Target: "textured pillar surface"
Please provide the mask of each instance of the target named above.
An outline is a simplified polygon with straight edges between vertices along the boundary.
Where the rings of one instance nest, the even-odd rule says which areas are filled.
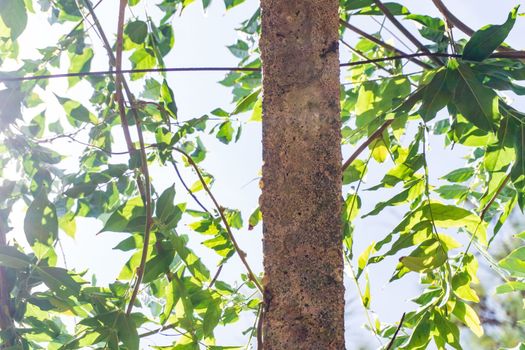
[[[344,349],[344,299],[341,213],[341,140],[340,127],[338,32],[338,0],[261,0],[262,18],[261,52],[263,65],[263,169],[261,208],[263,216],[265,287],[264,349]]]

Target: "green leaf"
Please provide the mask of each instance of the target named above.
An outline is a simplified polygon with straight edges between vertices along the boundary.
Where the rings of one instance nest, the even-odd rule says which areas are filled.
[[[512,276],[519,277],[525,277],[525,245],[512,251],[508,256],[504,258],[499,262],[499,266],[509,271]]]
[[[65,98],[55,95],[57,99],[62,106],[66,114],[68,120],[71,125],[78,128],[81,124],[81,122],[89,122],[94,124],[97,123],[97,117],[94,115],[85,107],[81,103],[72,100],[68,98]]]
[[[369,275],[367,272],[365,275],[365,282],[366,282],[365,286],[365,290],[363,294],[362,300],[363,306],[367,309],[371,308],[370,307],[371,299],[371,291]]]
[[[427,85],[423,95],[422,102],[419,113],[425,121],[429,121],[435,118],[436,114],[447,105],[452,96],[458,78],[457,71],[448,69],[442,68],[433,76],[431,81]]]
[[[154,52],[148,48],[140,48],[135,51],[130,57],[130,61],[132,62],[132,69],[137,70],[146,69],[150,69],[156,66],[156,60]],[[136,80],[143,77],[146,73],[141,72],[131,73],[131,80]]]
[[[497,287],[496,289],[496,293],[498,294],[502,294],[509,293],[517,291],[525,291],[525,282],[511,281]]]
[[[452,281],[452,288],[456,296],[464,300],[479,303],[479,298],[476,292],[472,289],[470,285],[471,279],[468,272],[465,271],[457,273],[453,278]]]
[[[205,282],[209,281],[210,277],[210,273],[206,266],[202,263],[201,259],[197,256],[195,254],[192,250],[187,247],[187,239],[183,236],[172,235],[171,238],[174,248],[178,255],[183,261],[192,275],[200,282]]]
[[[474,169],[469,167],[470,168],[462,168],[456,169],[452,171],[446,175],[441,178],[445,179],[450,182],[455,182],[459,183],[464,182],[470,179],[474,174]]]
[[[406,267],[412,271],[418,272],[422,272],[434,269],[444,264],[447,259],[447,256],[439,241],[432,238],[424,242],[407,256],[400,258],[400,262]]]
[[[144,43],[148,33],[148,29],[147,25],[144,21],[138,20],[130,22],[125,26],[124,32],[131,40],[132,41],[137,44],[141,44]]]
[[[77,54],[74,52],[68,52],[70,63],[68,73],[72,73],[87,72],[90,70],[91,64],[94,54],[92,48],[87,48],[82,51],[82,54]],[[69,87],[72,87],[82,79],[79,77],[68,77]]]
[[[213,332],[215,328],[218,324],[220,320],[222,314],[221,303],[220,299],[212,299],[207,305],[205,314],[203,318],[203,331],[205,337],[213,337]]]
[[[230,115],[235,115],[244,112],[249,111],[254,105],[258,100],[261,92],[261,88],[259,88],[255,90],[250,94],[241,100],[239,101],[234,110]]]
[[[427,314],[421,318],[413,330],[411,335],[407,344],[400,349],[406,350],[419,349],[424,349],[430,341],[430,336],[431,324]]]
[[[375,242],[372,242],[361,254],[358,259],[358,268],[357,277],[359,277],[362,272],[367,265],[369,260],[370,255],[374,254],[375,252]]]
[[[227,144],[231,142],[233,138],[233,134],[235,131],[232,126],[232,125],[231,121],[226,121],[220,125],[219,130],[216,135],[217,139],[219,139],[222,143]]]
[[[358,181],[365,175],[367,168],[366,163],[359,159],[357,159],[351,163],[348,167],[344,169],[343,174],[343,185],[345,185]]]
[[[478,80],[471,69],[465,64],[459,64],[458,70],[460,78],[456,87],[454,98],[455,104],[460,112],[467,120],[480,129],[486,131],[495,131],[495,121],[499,114],[498,101],[498,97],[494,91],[482,85]]]
[[[58,220],[54,204],[49,201],[45,192],[41,191],[34,199],[27,211],[24,221],[24,231],[29,244],[34,245],[37,241],[46,245],[51,245],[56,239],[58,235]]]
[[[244,3],[245,0],[224,0],[224,4],[225,4],[227,10],[228,10],[234,7],[243,3]]]
[[[478,316],[472,307],[465,303],[460,301],[456,301],[455,306],[452,313],[461,321],[468,327],[470,328],[475,335],[479,337],[483,336],[484,332],[480,321]]]
[[[258,98],[253,108],[252,114],[249,120],[247,121],[260,122],[262,121],[262,98]]]
[[[161,223],[164,229],[170,230],[176,227],[182,216],[186,208],[185,204],[174,205],[175,191],[174,186],[169,186],[161,195],[157,201],[156,210],[156,214],[157,218]]]
[[[47,267],[44,266],[40,267],[35,267],[36,271],[42,280],[51,290],[59,295],[66,296],[78,296],[80,292],[81,288],[81,284],[74,279],[71,276],[66,269],[55,267]]]
[[[123,345],[126,346],[127,350],[139,350],[140,339],[137,331],[137,327],[133,319],[133,315],[128,315],[123,312],[119,312],[118,319],[116,326],[119,338]]]
[[[115,232],[141,232],[144,230],[146,221],[146,212],[140,197],[136,197],[129,200],[118,208],[109,218],[100,232],[110,231]]]
[[[0,3],[0,15],[3,21],[8,28],[10,28],[11,33],[10,34],[12,40],[15,41],[22,33],[26,27],[28,19],[27,12],[24,0],[2,0]]]
[[[434,337],[436,344],[440,350],[446,349],[445,343],[449,344],[457,350],[461,350],[462,348],[459,342],[460,336],[459,329],[457,325],[450,321],[448,316],[443,316],[437,309],[433,313],[433,324],[434,328],[433,331],[437,333]]]
[[[202,5],[204,10],[205,10],[210,6],[211,2],[211,0],[202,0]]]
[[[21,269],[28,268],[31,263],[31,259],[26,255],[14,247],[10,246],[0,247],[0,265],[3,266],[15,269]]]
[[[172,90],[169,86],[166,80],[164,79],[160,90],[161,94],[161,98],[163,99],[164,103],[169,111],[170,111],[173,118],[175,119],[177,118],[178,108],[176,104],[174,94]]]
[[[502,44],[509,34],[515,23],[519,6],[516,6],[511,10],[505,23],[498,25],[488,25],[477,31],[473,34],[471,38],[464,47],[463,56],[464,59],[475,61],[481,61],[490,56],[490,54]]]
[[[262,219],[262,214],[259,207],[257,207],[250,216],[249,219],[249,225],[248,230],[253,230],[253,229]]]

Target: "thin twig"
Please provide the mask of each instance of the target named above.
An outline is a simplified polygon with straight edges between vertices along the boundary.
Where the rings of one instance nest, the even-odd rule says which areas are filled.
[[[264,322],[265,310],[264,303],[261,302],[259,306],[259,310],[257,324],[257,350],[263,350],[264,348],[263,335],[263,326]]]
[[[500,185],[497,189],[490,201],[489,201],[480,213],[480,220],[483,220],[488,211],[499,195],[509,181],[511,177],[510,173]]]
[[[187,185],[182,176],[175,161],[171,161],[172,165],[173,166],[176,173],[183,186],[186,190],[188,193],[201,208],[206,213],[210,214],[210,212],[202,203]]]
[[[207,193],[211,199],[215,206],[219,214],[234,248],[246,269],[248,273],[248,278],[255,284],[257,288],[262,294],[263,288],[255,275],[252,270],[246,258],[247,254],[241,249],[236,240],[234,236],[230,226],[224,214],[224,210],[219,204],[217,200],[210,190],[197,165],[191,157],[191,156],[184,151],[178,148],[174,148],[172,149],[180,153],[185,156],[190,165],[194,168],[204,189]]]
[[[347,169],[364,150],[376,139],[381,136],[384,131],[392,124],[394,120],[392,119],[388,119],[390,120],[385,121],[374,133],[368,137],[368,139],[364,141],[344,163],[342,167],[343,171]]]
[[[222,271],[224,265],[222,264],[221,264],[215,274],[210,283],[208,287],[208,289],[213,287],[213,286],[217,280]]]
[[[340,24],[350,30],[384,48],[399,55],[407,55],[409,54],[392,46],[367,33],[340,18]],[[415,58],[409,58],[412,62],[426,69],[432,69],[431,66]]]
[[[374,2],[384,14],[398,30],[406,36],[418,49],[418,50],[427,54],[431,52],[407,29],[397,19],[383,3],[379,0],[374,0]],[[437,57],[429,56],[431,60],[439,66],[443,65],[441,61]]]
[[[392,348],[400,330],[401,329],[404,322],[404,319],[406,315],[406,313],[403,313],[395,332],[391,340],[387,346],[385,350],[389,350],[392,349]]]
[[[350,50],[363,59],[370,59],[370,58],[366,56],[363,52],[353,47],[344,40],[342,39],[340,39],[341,43],[347,47]],[[394,74],[396,73],[392,71],[393,70],[387,68],[379,63],[375,63],[376,67],[383,70],[388,73],[393,75]]]

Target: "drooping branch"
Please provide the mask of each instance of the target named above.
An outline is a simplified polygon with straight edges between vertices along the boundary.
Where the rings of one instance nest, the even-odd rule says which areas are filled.
[[[420,51],[428,54],[430,52],[411,32],[403,26],[385,5],[379,0],[374,0],[374,2],[384,14],[399,31],[405,35],[418,49]],[[440,66],[442,63],[438,58],[433,56],[429,56],[433,62]]]

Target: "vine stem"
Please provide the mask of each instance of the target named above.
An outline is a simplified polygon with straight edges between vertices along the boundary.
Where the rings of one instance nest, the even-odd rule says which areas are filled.
[[[144,183],[140,180],[140,175],[138,175],[138,186],[142,196],[146,212],[146,220],[144,232],[144,239],[140,263],[137,269],[136,279],[126,312],[129,315],[132,311],[134,303],[137,297],[144,274],[145,266],[148,255],[148,250],[151,232],[152,217],[151,198],[151,187],[149,181],[149,172],[143,134],[140,121],[137,117],[135,121],[139,139],[141,162],[141,167]],[[116,97],[119,108],[120,118],[122,123],[127,144],[131,151],[134,149],[129,132],[129,126],[127,122],[123,92],[123,78],[122,74],[116,74]],[[125,13],[128,4],[127,0],[120,0],[119,7],[116,48],[116,56],[115,63],[116,71],[120,71],[122,67],[123,36]],[[129,101],[132,105],[134,101]]]
[[[220,205],[215,197],[209,188],[199,169],[197,165],[191,157],[191,156],[181,149],[177,148],[172,149],[180,153],[185,156],[189,163],[194,169],[196,172],[200,182],[214,204],[219,214],[231,241],[237,254],[241,260],[246,269],[248,273],[248,277],[256,286],[259,291],[263,293],[264,289],[253,272],[246,258],[247,255],[240,247],[234,236],[230,226],[224,214],[224,209]]]

